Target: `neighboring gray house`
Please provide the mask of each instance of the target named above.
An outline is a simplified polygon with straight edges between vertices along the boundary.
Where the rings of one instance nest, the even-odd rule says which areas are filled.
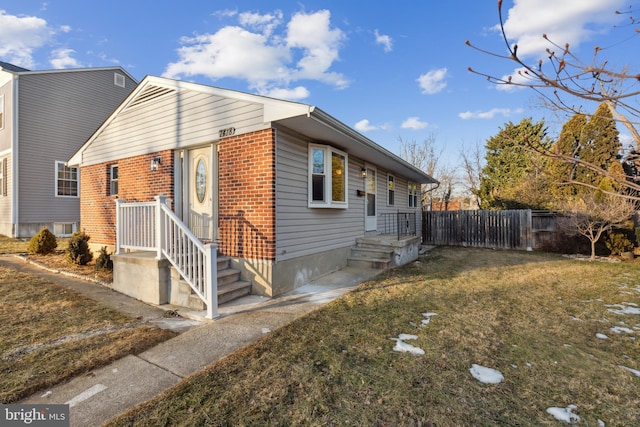
[[[95,131],[135,87],[137,82],[126,71],[119,67],[32,71],[0,61],[0,234],[15,237],[30,237],[45,225],[58,236],[66,236],[78,230],[80,218],[79,197],[80,176],[77,168],[66,166],[66,162],[71,156]]]
[[[234,269],[252,293],[273,296],[286,292],[317,277],[342,268],[349,263],[385,268],[405,263],[417,257],[420,240],[421,184],[437,182],[430,176],[314,106],[148,75],[68,163],[80,167],[83,184],[81,188],[81,223],[94,245],[114,248],[114,288],[155,304],[175,302],[174,293],[181,274],[202,298],[211,285],[198,278],[188,279],[189,274],[201,275],[212,263],[199,241],[217,243],[219,301],[223,300],[221,289]],[[179,274],[169,273],[168,264],[179,270]]]

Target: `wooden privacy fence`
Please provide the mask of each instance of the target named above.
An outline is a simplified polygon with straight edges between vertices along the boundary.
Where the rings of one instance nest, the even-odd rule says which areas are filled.
[[[423,243],[433,245],[447,245],[513,249],[530,250],[534,248],[534,230],[531,210],[513,210],[497,211],[474,210],[470,211],[423,211]]]

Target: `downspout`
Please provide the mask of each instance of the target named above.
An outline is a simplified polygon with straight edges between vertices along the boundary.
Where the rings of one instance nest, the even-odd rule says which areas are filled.
[[[18,90],[18,82],[19,76],[15,75],[13,79],[13,88],[12,123],[11,147],[12,155],[12,213],[11,211],[12,235],[11,237],[18,238],[19,216],[19,208],[18,203],[19,199],[18,195],[19,191],[18,173],[19,167],[18,134],[18,118],[19,112],[18,108],[19,104],[18,99],[19,95]]]

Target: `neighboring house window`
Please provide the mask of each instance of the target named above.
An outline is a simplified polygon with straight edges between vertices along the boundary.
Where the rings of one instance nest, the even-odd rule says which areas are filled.
[[[54,223],[54,234],[59,237],[66,237],[70,236],[76,231],[75,228],[75,224],[73,223]]]
[[[348,158],[347,154],[332,147],[321,145],[313,145],[309,144],[309,207],[347,208],[348,164]]]
[[[78,197],[79,183],[78,168],[66,166],[64,162],[56,161],[56,196]]]
[[[7,196],[7,189],[8,187],[7,182],[8,178],[7,173],[7,162],[8,164],[7,158],[2,158],[4,159],[0,159],[0,196]]]
[[[0,95],[0,129],[3,129],[4,127],[4,116],[5,118],[4,111],[4,95]]]
[[[419,206],[418,202],[419,198],[419,191],[420,187],[418,184],[414,183],[409,183],[408,186],[408,203],[409,207],[414,208],[420,207]]]
[[[110,181],[109,194],[112,195],[117,195],[118,193],[118,165],[111,165],[110,168],[110,176],[109,183]]]
[[[388,186],[387,184],[388,190],[388,195],[387,204],[392,207],[395,203],[395,177],[391,175],[388,175]]]

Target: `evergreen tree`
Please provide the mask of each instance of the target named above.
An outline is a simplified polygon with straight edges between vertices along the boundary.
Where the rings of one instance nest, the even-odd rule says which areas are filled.
[[[530,206],[530,198],[528,194],[523,194],[522,189],[527,187],[525,181],[537,177],[531,151],[525,148],[530,144],[540,144],[548,146],[544,122],[533,123],[532,118],[525,118],[519,124],[508,123],[498,133],[486,142],[486,164],[483,170],[480,184],[479,195],[482,209],[515,209],[539,206]]]
[[[582,114],[576,114],[564,124],[558,139],[551,148],[551,152],[556,155],[560,155],[572,158],[579,158],[579,150],[585,143],[586,138],[585,134],[587,123],[587,117]],[[561,160],[550,158],[546,164],[546,170],[552,183],[549,188],[555,202],[558,202],[576,194],[577,190],[574,185],[569,185],[563,184],[575,179],[576,168],[576,164]]]
[[[604,102],[598,106],[596,111],[589,121],[585,128],[585,139],[582,145],[579,149],[579,158],[597,167],[608,171],[614,162],[619,162],[618,158],[621,147],[618,137],[619,133],[616,127],[616,123],[613,119],[610,109]],[[575,180],[585,183],[598,188],[604,177],[603,175],[583,167],[578,167],[576,171]]]

